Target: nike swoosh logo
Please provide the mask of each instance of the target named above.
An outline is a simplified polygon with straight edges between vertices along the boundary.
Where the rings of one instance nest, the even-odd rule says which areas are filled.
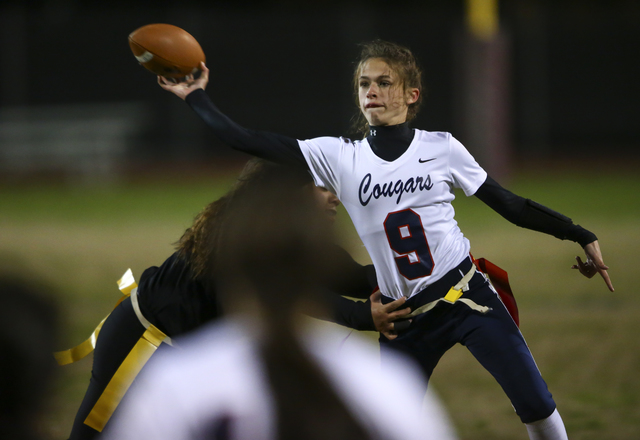
[[[419,163],[424,163],[429,162],[436,159],[437,158],[431,158],[433,159],[422,160],[424,159],[419,159]]]

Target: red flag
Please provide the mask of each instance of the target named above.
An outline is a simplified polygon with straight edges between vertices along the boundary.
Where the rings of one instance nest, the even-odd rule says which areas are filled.
[[[519,326],[519,316],[517,304],[509,283],[507,272],[484,258],[473,259],[476,266],[479,270],[487,275],[516,324]]]

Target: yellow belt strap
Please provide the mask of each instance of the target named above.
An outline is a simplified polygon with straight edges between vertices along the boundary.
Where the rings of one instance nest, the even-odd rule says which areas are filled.
[[[103,324],[107,318],[106,316],[95,329],[89,338],[82,343],[70,349],[53,353],[58,365],[66,365],[77,361],[83,358],[89,354],[94,350],[97,338]]]
[[[97,326],[89,338],[80,344],[70,349],[57,352],[54,353],[54,357],[59,365],[66,365],[77,361],[85,357],[93,351],[95,347],[96,341],[103,324],[109,315],[107,315]],[[124,296],[117,302],[114,308],[118,306],[125,298],[129,296],[132,290],[137,287],[137,285],[133,276],[131,269],[128,269],[120,280],[118,280],[118,286]]]
[[[135,378],[142,368],[158,347],[167,336],[161,331],[151,324],[129,353],[112,378],[102,394],[85,420],[84,423],[97,431],[101,432],[122,399]]]
[[[425,304],[416,309],[406,317],[414,317],[433,309],[439,302],[444,301],[454,304],[457,300],[463,303],[472,309],[484,314],[492,309],[488,307],[479,305],[470,299],[462,298],[463,290],[466,287],[476,271],[476,266],[473,264],[471,268],[456,285],[452,287],[444,297]]]

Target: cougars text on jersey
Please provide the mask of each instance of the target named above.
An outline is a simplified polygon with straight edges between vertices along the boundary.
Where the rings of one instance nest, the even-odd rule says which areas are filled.
[[[359,186],[359,200],[362,206],[366,206],[370,202],[371,198],[378,199],[381,197],[392,197],[397,194],[396,204],[399,203],[404,193],[413,193],[417,190],[422,191],[430,191],[433,185],[430,175],[424,176],[411,177],[405,181],[399,178],[396,182],[391,181],[383,184],[375,183],[371,188],[372,180],[372,176],[369,172],[363,178]]]

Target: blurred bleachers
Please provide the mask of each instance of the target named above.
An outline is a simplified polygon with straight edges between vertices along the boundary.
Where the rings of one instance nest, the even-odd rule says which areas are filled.
[[[55,174],[83,181],[110,181],[116,179],[119,171],[117,164],[124,160],[133,142],[142,132],[148,119],[148,111],[144,103],[131,102],[111,104],[78,104],[7,108],[0,108],[0,173],[7,175],[34,174]]]

